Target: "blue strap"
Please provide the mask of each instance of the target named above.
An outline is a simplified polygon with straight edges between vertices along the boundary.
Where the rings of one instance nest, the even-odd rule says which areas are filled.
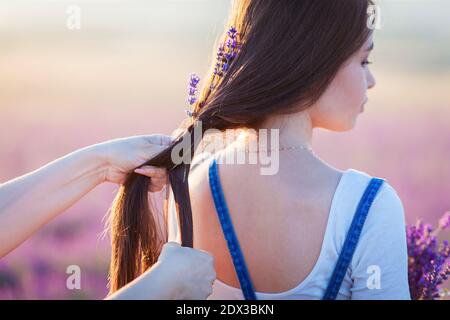
[[[385,180],[378,178],[372,178],[363,195],[359,203],[348,232],[340,255],[325,293],[322,299],[325,300],[332,300],[336,299],[338,293],[355,250],[368,213],[378,191]]]
[[[209,182],[215,206],[226,242],[232,258],[234,266],[240,285],[242,291],[246,300],[257,300],[255,293],[245,261],[232,223],[228,208],[226,204],[218,173],[217,164],[214,158],[209,167]]]

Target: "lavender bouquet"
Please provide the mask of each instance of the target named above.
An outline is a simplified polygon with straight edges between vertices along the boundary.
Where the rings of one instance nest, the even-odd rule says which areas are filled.
[[[407,226],[407,243],[409,260],[408,263],[408,274],[411,298],[414,300],[433,300],[440,299],[448,294],[449,290],[440,288],[444,281],[447,280],[450,274],[450,259],[449,261],[450,248],[447,240],[439,243],[437,236],[441,231],[450,229],[450,211],[447,211],[439,221],[436,231],[430,224],[425,224],[419,219],[415,225]]]

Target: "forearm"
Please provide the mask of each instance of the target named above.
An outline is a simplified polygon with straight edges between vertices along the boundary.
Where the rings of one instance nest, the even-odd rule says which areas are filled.
[[[116,292],[106,298],[109,300],[163,300],[176,299],[173,293],[177,291],[173,287],[175,283],[170,275],[168,277],[169,270],[157,262],[150,270]]]
[[[5,255],[19,245],[43,225],[69,207],[104,180],[106,164],[102,159],[98,157],[93,148],[86,148],[74,152],[50,163],[30,173],[0,185],[0,257]]]

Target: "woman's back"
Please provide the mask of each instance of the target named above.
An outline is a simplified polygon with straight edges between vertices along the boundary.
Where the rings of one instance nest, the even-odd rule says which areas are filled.
[[[258,165],[218,164],[220,182],[238,239],[257,294],[263,299],[319,298],[323,294],[336,262],[358,201],[371,177],[361,172],[352,169],[342,172],[327,165],[311,155],[304,152],[292,152],[280,155],[279,173],[272,176],[261,176]],[[208,172],[212,159],[206,159],[191,172],[189,180],[194,229],[194,247],[209,252],[214,256],[217,278],[211,299],[242,299],[242,294],[230,254],[216,212],[209,184]],[[394,220],[392,232],[398,233],[390,241],[400,240],[392,249],[398,257],[398,267],[395,272],[396,284],[399,288],[398,295],[390,293],[385,297],[408,299],[406,271],[406,248],[402,242],[403,208],[394,190],[387,183],[382,189],[383,193],[389,193],[384,202],[385,209],[397,211],[391,213]],[[338,298],[350,298],[353,285],[350,274],[347,274]],[[342,197],[359,183],[358,187],[349,203],[342,203]],[[224,150],[217,159],[222,159],[228,151]],[[369,250],[366,245],[360,245],[361,250]],[[380,227],[368,227],[377,231]],[[357,253],[355,260],[361,260]],[[340,212],[340,207],[344,208],[344,213]]]
[[[259,165],[220,164],[219,169],[222,186],[233,223],[257,292],[281,292],[291,289],[304,280],[311,271],[318,258],[323,240],[332,199],[342,173],[329,167],[312,164],[311,155],[309,160],[303,160],[310,170],[297,163],[297,170],[292,170],[295,161],[299,161],[299,153],[280,156],[279,172],[275,175],[261,175]],[[215,258],[218,278],[225,283],[234,287],[240,287],[235,272],[217,216],[208,183],[208,161],[206,161],[192,172],[189,180],[194,226],[194,247],[211,252]],[[305,158],[303,151],[300,155]]]

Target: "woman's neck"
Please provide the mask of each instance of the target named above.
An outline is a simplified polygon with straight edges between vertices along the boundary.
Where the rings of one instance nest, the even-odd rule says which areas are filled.
[[[312,149],[312,141],[313,129],[311,120],[307,112],[299,112],[301,113],[286,115],[279,115],[270,117],[262,122],[258,127],[258,131],[262,132],[259,130],[263,129],[267,132],[268,146],[273,145],[272,140],[276,137],[273,130],[278,131],[278,142],[280,148],[302,146]]]

